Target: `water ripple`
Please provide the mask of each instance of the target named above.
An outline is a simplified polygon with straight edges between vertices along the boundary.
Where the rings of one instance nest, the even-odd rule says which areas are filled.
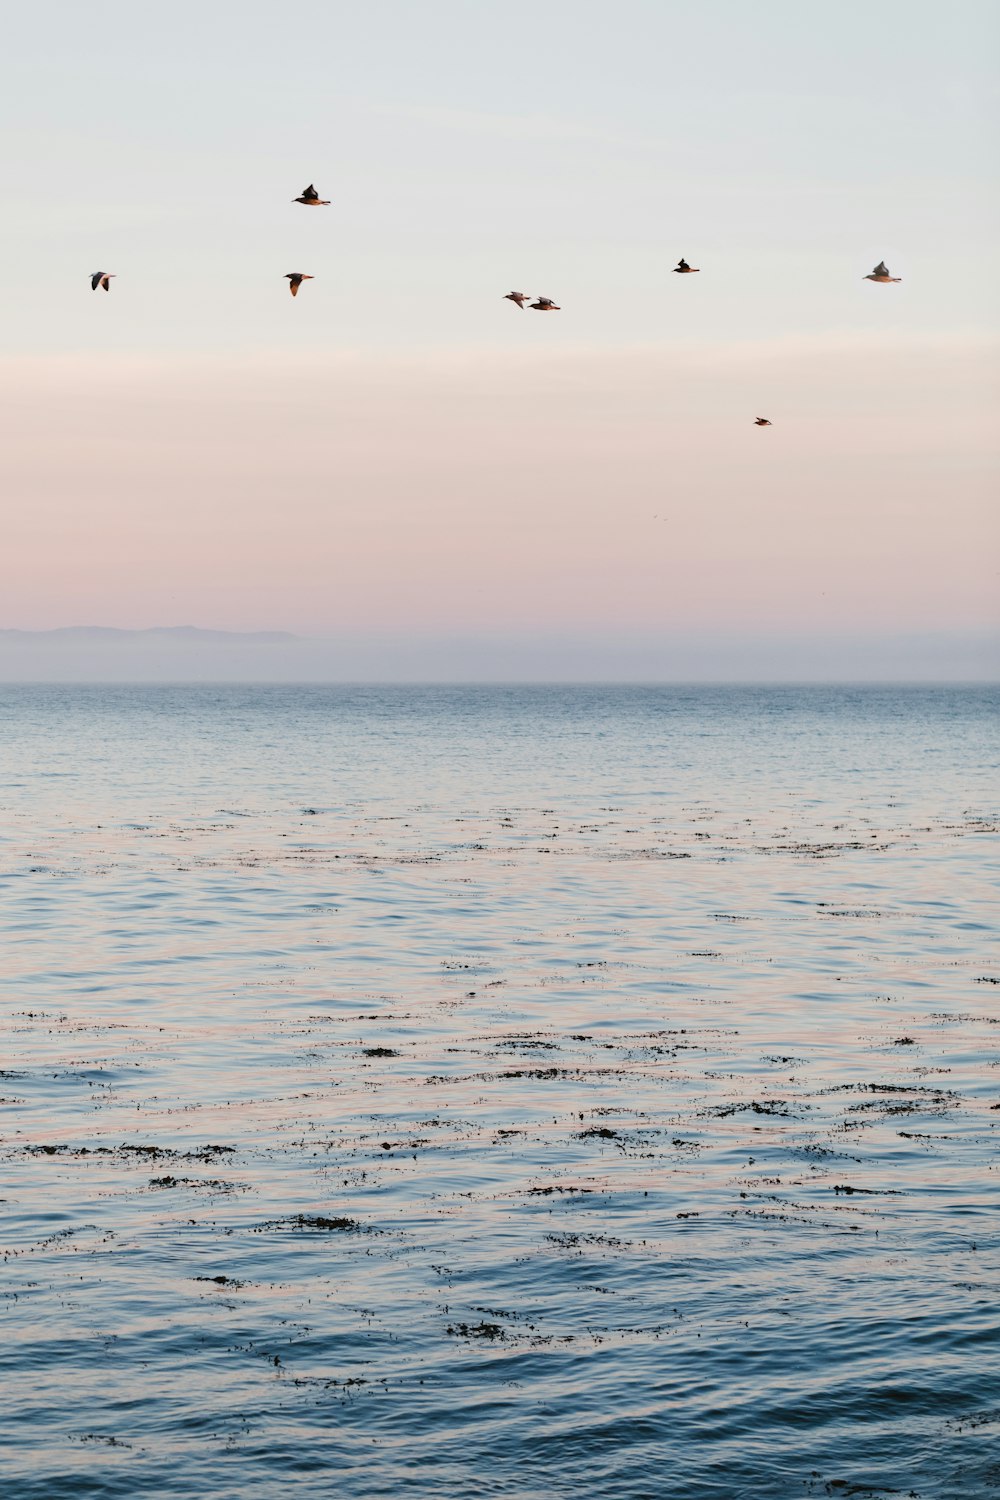
[[[1000,973],[992,908],[998,860],[993,690],[40,688],[0,689],[5,726],[2,829],[4,1277],[3,1421],[18,1437],[6,1483],[23,1500],[69,1497],[482,1496],[613,1496],[617,1500],[771,1500],[843,1494],[973,1500],[998,1489],[996,1152]]]

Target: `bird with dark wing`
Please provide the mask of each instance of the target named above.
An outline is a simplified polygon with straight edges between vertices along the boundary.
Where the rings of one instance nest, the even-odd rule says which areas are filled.
[[[757,417],[754,424],[760,427],[773,425],[770,420],[762,417]]]
[[[100,272],[92,273],[91,278],[90,277],[92,290],[96,290],[100,285],[107,293],[110,289],[109,283],[115,273]]]
[[[540,296],[537,301],[530,304],[533,310],[547,311],[554,310],[562,310],[559,306],[555,304],[553,300],[545,297]]]
[[[694,268],[689,265],[683,257],[682,257],[677,266],[673,269],[674,273],[681,274],[695,273],[699,272],[700,268]]]
[[[891,276],[885,262],[882,261],[874,268],[873,272],[863,278],[874,282],[883,284],[900,282],[901,278]]]
[[[320,199],[314,185],[311,184],[303,190],[302,194],[292,201],[308,206],[329,206],[330,200],[324,200]]]
[[[289,289],[292,296],[297,296],[298,290],[304,280],[311,279],[315,279],[312,275],[305,273],[286,273],[286,279],[288,279],[290,284]]]

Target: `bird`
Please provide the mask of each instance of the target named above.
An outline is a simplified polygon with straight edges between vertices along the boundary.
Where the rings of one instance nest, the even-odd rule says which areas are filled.
[[[556,305],[552,299],[540,296],[537,301],[530,304],[533,310],[547,311],[552,310],[562,310]]]
[[[289,289],[293,297],[297,295],[300,286],[303,281],[309,279],[315,279],[312,275],[305,273],[286,273],[286,278],[290,283]]]
[[[505,295],[505,300],[510,300],[515,303],[523,310],[524,304],[530,298],[528,294],[513,291]]]
[[[684,274],[687,273],[697,273],[701,268],[692,268],[683,257],[682,257],[674,269],[674,273]]]
[[[100,284],[106,292],[110,290],[109,281],[117,273],[105,273],[100,271],[92,274],[90,279],[92,290],[96,290]]]
[[[329,206],[329,200],[321,200],[314,186],[311,184],[303,190],[301,195],[292,201],[308,206]]]
[[[874,268],[873,272],[863,278],[871,280],[875,282],[884,284],[887,283],[900,282],[901,278],[891,276],[887,267],[884,261],[880,261],[880,263]]]
[[[762,417],[757,417],[754,424],[760,427],[773,425],[770,420]]]

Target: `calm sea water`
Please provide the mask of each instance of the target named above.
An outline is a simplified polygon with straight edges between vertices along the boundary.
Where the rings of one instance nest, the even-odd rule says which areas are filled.
[[[622,1500],[994,1495],[1000,1486],[1000,1216],[998,1202],[1000,971],[994,922],[998,867],[997,691],[908,689],[23,687],[0,689],[2,1023],[3,1489],[20,1500],[96,1497],[613,1497]]]

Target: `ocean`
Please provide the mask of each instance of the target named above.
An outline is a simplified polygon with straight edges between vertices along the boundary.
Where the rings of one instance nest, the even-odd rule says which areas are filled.
[[[971,1500],[1000,1490],[999,962],[995,913],[1000,858],[995,687],[0,687],[2,1298],[0,1410],[4,1493],[21,1500],[289,1496],[656,1500],[781,1500],[824,1495]]]

